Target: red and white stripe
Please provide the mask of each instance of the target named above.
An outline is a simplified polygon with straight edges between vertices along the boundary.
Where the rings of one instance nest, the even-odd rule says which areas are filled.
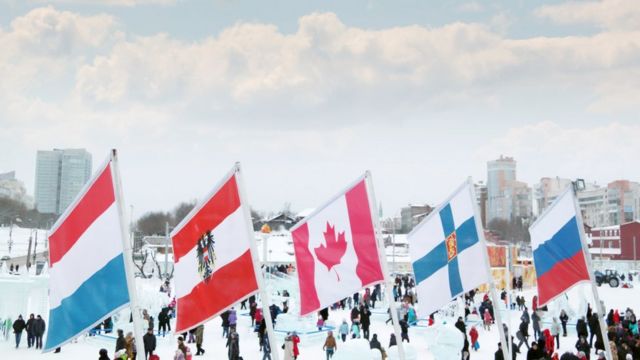
[[[224,311],[238,301],[257,291],[258,287],[254,270],[250,248],[250,238],[246,228],[251,225],[245,217],[245,205],[241,204],[235,172],[233,172],[213,193],[191,212],[171,234],[173,244],[175,263],[175,280],[177,304],[177,317],[176,332],[181,332],[197,326]],[[215,243],[214,249],[216,257],[212,274],[206,283],[198,272],[197,243],[201,236],[211,229]]]

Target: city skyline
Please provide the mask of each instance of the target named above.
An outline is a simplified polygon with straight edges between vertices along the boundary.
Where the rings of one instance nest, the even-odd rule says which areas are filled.
[[[181,201],[201,198],[236,161],[242,161],[249,200],[256,209],[279,209],[288,201],[295,210],[314,207],[367,170],[372,170],[377,199],[386,212],[417,200],[438,203],[468,176],[486,181],[486,162],[506,154],[519,160],[518,179],[532,185],[545,176],[587,179],[604,185],[617,179],[640,180],[638,133],[640,53],[640,10],[634,1],[615,0],[574,2],[547,1],[528,4],[509,2],[404,2],[391,5],[366,1],[297,3],[283,0],[279,5],[137,0],[27,2],[0,0],[0,78],[0,172],[15,170],[30,192],[33,187],[36,150],[54,148],[86,148],[99,164],[111,148],[119,149],[125,201],[134,207],[134,217],[151,210],[169,210]],[[140,21],[152,16],[159,21]]]

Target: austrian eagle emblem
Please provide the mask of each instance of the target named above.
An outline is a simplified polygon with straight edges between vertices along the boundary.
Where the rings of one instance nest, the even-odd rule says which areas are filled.
[[[197,246],[198,271],[205,284],[209,281],[210,277],[212,274],[216,259],[215,248],[214,250],[215,244],[214,236],[209,229],[205,234],[204,233],[198,241]]]

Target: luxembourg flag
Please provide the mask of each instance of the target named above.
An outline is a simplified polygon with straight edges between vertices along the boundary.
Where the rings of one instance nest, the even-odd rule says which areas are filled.
[[[238,183],[237,165],[214,189],[203,201],[199,203],[171,233],[175,265],[174,277],[176,289],[177,309],[176,333],[186,331],[199,325],[218,315],[239,301],[259,291],[251,249],[251,234],[249,230],[251,223],[248,213],[248,205],[242,203]]]
[[[50,264],[49,295],[50,307],[48,332],[43,352],[50,351],[68,342],[78,335],[86,332],[107,317],[118,311],[129,303],[129,297],[123,252],[123,234],[115,189],[113,160],[109,159],[98,171],[52,228],[49,235],[49,256]]]
[[[473,184],[469,178],[455,193],[428,216],[408,235],[412,265],[414,271],[419,302],[419,313],[423,316],[427,316],[443,307],[456,297],[477,287],[482,284],[490,282],[486,249],[482,230],[476,210],[475,196],[473,194]]]
[[[367,185],[367,175],[366,174],[333,199],[297,224],[291,229],[300,289],[300,311],[303,316],[329,306],[363,288],[384,280],[379,255]]]
[[[537,277],[539,304],[541,307],[580,282],[590,281],[589,273],[581,239],[582,223],[579,212],[576,211],[575,196],[571,186],[555,200],[543,213],[540,217],[529,229],[533,254],[533,260]]]

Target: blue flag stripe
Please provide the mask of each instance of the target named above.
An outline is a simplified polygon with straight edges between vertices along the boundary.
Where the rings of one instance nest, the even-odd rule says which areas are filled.
[[[70,296],[64,299],[58,307],[50,310],[49,319],[49,329],[44,350],[47,351],[55,348],[72,338],[78,336],[80,332],[86,330],[95,323],[103,319],[109,314],[129,301],[129,297],[124,267],[124,259],[122,253],[110,260],[107,264],[88,279]]]
[[[413,263],[414,274],[415,274],[417,284],[432,276],[432,275],[443,267],[447,265],[447,255],[445,243],[441,242],[427,254]]]
[[[448,204],[440,210],[439,214],[441,221],[444,233],[445,238],[451,234],[455,231],[455,226],[452,211],[450,204]]]
[[[455,257],[449,262],[448,267],[449,281],[449,285],[452,298],[462,293],[463,291],[458,261],[458,257]]]
[[[575,215],[556,233],[548,240],[535,249],[533,253],[536,272],[538,278],[551,269],[557,263],[573,257],[578,252],[582,250],[582,246],[578,227]]]
[[[470,217],[472,218],[467,219],[464,223],[460,225],[456,231],[457,239],[458,254],[462,253],[463,251],[477,243],[478,243],[479,239],[475,222],[474,217]]]

